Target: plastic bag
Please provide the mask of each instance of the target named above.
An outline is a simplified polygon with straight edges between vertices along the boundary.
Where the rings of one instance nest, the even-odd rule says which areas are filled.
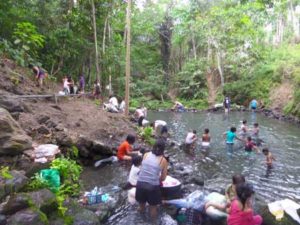
[[[59,190],[60,184],[60,175],[58,170],[56,169],[43,169],[45,170],[41,170],[40,173],[41,178],[45,180],[48,184],[51,191],[53,192],[57,192]]]

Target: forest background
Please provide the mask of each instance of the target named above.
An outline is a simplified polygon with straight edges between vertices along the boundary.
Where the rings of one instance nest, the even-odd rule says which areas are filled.
[[[234,103],[247,106],[253,97],[266,107],[278,107],[285,113],[300,117],[300,0],[137,0],[132,3],[131,27],[131,106],[135,107],[142,103],[153,109],[170,107],[175,99],[181,101],[188,107],[202,109],[222,101],[225,95],[229,96]],[[0,55],[15,60],[20,66],[26,66],[30,63],[42,66],[49,74],[49,79],[61,82],[63,75],[71,75],[76,82],[80,74],[84,74],[90,90],[97,76],[99,76],[104,93],[110,83],[114,94],[122,98],[125,88],[126,18],[127,1],[114,0],[7,0],[0,2]],[[93,22],[93,15],[96,23],[96,35],[99,65],[97,70],[95,54],[95,44]]]

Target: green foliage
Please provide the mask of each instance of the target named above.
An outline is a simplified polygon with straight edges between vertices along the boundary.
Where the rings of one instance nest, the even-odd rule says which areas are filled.
[[[154,145],[155,141],[155,139],[153,137],[153,128],[148,126],[149,127],[142,128],[138,128],[138,132],[139,136],[141,136],[145,142],[151,145]]]
[[[44,179],[41,177],[39,173],[35,173],[33,177],[31,177],[31,181],[26,185],[25,190],[29,191],[33,191],[45,188],[49,188],[50,187],[48,182]]]
[[[68,158],[73,159],[77,159],[79,155],[79,151],[77,147],[74,145],[73,145],[67,150],[67,154]]]
[[[9,167],[5,166],[1,166],[0,169],[0,178],[5,179],[11,179],[14,177],[10,174],[9,170]]]
[[[71,196],[75,195],[74,196],[78,194],[80,189],[79,178],[82,171],[82,167],[79,165],[73,160],[65,158],[57,158],[51,162],[51,168],[53,169],[57,169],[60,173],[63,185],[60,187],[60,191],[65,194],[71,195]]]
[[[13,33],[14,43],[18,48],[19,50],[24,52],[24,56],[28,58],[28,55],[35,56],[37,55],[37,50],[43,47],[44,46],[45,38],[44,36],[38,33],[35,26],[29,22],[19,22],[21,23],[17,23]]]

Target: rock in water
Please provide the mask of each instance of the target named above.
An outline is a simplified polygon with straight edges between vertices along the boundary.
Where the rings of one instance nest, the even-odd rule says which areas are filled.
[[[25,133],[19,125],[12,117],[9,113],[8,111],[3,108],[0,108],[0,155],[17,155],[22,153],[23,151],[32,147],[32,138],[25,134]]]

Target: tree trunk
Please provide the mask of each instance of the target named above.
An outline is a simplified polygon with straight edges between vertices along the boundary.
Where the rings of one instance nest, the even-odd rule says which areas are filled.
[[[95,9],[94,0],[91,0],[92,10],[93,27],[94,33],[95,52],[95,56],[96,70],[96,79],[99,81],[100,85],[100,89],[101,89],[100,72],[99,64],[98,57],[99,59],[98,49],[97,38],[96,21]]]
[[[103,37],[102,48],[102,52],[105,53],[105,47],[106,35],[108,20],[108,15],[105,20],[105,22],[103,32]]]
[[[193,30],[192,33],[192,45],[194,58],[196,61],[197,57],[196,47],[195,38],[195,34]]]
[[[127,116],[129,115],[129,111],[130,91],[130,86],[129,88],[130,82],[130,46],[131,36],[130,38],[131,32],[130,33],[131,23],[131,0],[128,0],[127,8],[126,21],[126,43],[126,75],[125,94],[125,115]]]
[[[161,42],[161,52],[162,60],[164,75],[164,82],[167,86],[169,83],[169,78],[170,80],[169,73],[169,65],[171,53],[171,47],[172,27],[172,21],[171,17],[167,16],[166,15],[165,20],[161,25],[159,30],[159,34]]]
[[[223,88],[224,84],[224,79],[222,65],[222,57],[220,49],[217,49],[216,57],[217,55],[217,61],[218,69],[221,81],[221,85]]]

